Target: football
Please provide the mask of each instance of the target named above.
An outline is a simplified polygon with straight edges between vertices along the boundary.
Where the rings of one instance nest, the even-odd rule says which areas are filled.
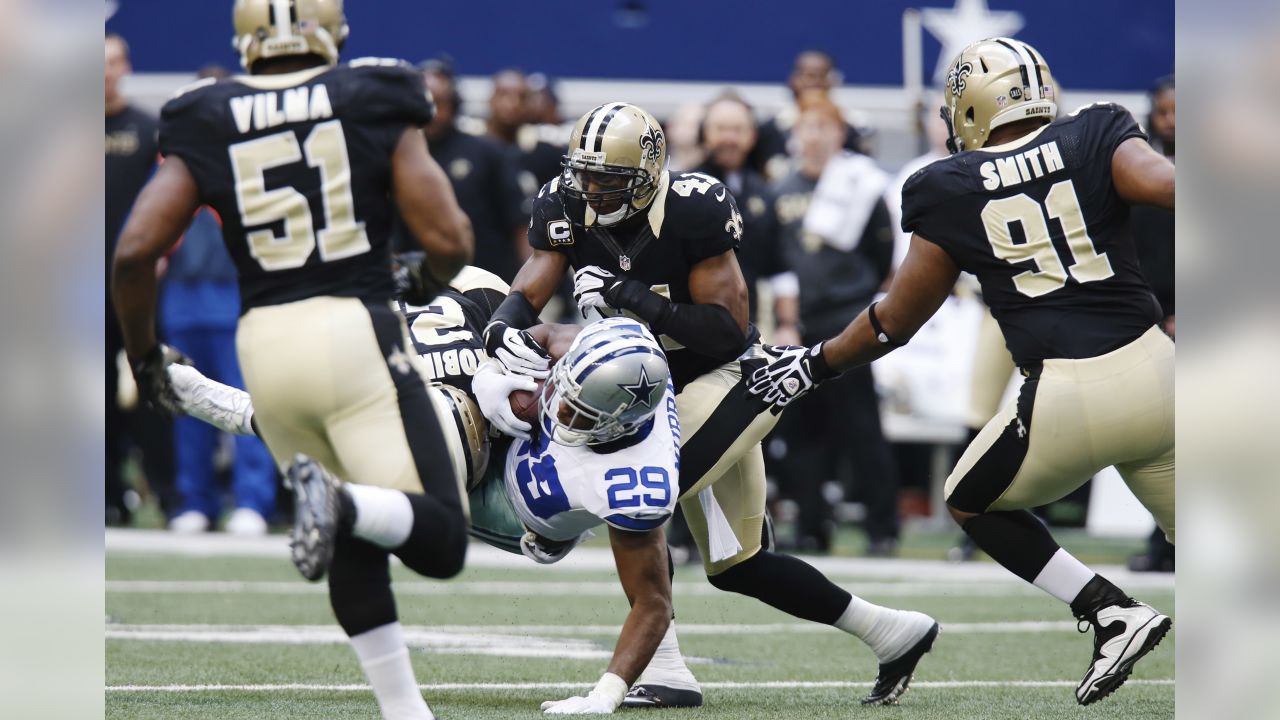
[[[538,400],[542,392],[544,384],[543,380],[536,380],[536,387],[535,391],[515,390],[509,395],[510,408],[517,418],[531,424],[536,423],[539,409]]]

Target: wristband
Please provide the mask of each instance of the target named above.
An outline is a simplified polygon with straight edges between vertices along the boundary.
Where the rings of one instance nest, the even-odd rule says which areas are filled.
[[[810,352],[809,370],[812,380],[816,383],[824,382],[840,374],[832,369],[824,357],[822,350],[824,343],[818,343]]]

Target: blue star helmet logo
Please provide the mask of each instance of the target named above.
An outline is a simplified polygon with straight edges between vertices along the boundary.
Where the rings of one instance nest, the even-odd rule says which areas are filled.
[[[646,368],[642,366],[640,376],[637,382],[631,385],[621,384],[618,386],[630,394],[634,397],[629,407],[642,404],[646,407],[652,407],[651,400],[653,390],[658,387],[660,383],[650,380],[647,376]]]

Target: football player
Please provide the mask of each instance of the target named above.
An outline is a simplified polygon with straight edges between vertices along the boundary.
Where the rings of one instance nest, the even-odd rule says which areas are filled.
[[[743,369],[765,364],[756,329],[748,321],[746,285],[735,255],[743,230],[743,219],[729,190],[715,178],[704,174],[668,172],[665,133],[651,114],[634,105],[613,101],[585,113],[573,128],[562,174],[541,189],[534,203],[529,238],[533,250],[484,333],[487,351],[511,373],[546,378],[550,361],[545,349],[527,332],[571,265],[574,269],[575,300],[583,314],[627,315],[642,321],[658,336],[667,352],[683,434],[679,488],[681,506],[699,548],[709,580],[716,588],[748,595],[797,617],[835,626],[866,641],[880,661],[879,676],[864,703],[893,704],[906,688],[918,661],[931,647],[939,627],[929,616],[874,606],[836,586],[808,563],[764,549],[765,480],[761,440],[777,420],[777,412],[746,391]],[[720,510],[732,531],[728,543],[715,531]]]
[[[918,171],[903,188],[903,227],[912,237],[909,252],[886,297],[859,315],[836,337],[809,348],[792,348],[754,376],[751,390],[782,407],[824,380],[875,359],[908,341],[946,299],[961,269],[974,273],[1024,380],[1019,394],[974,438],[945,484],[949,511],[977,545],[1012,572],[1069,605],[1076,618],[1094,629],[1094,655],[1075,694],[1083,706],[1107,696],[1126,680],[1136,662],[1154,648],[1171,628],[1171,619],[1132,597],[1060,548],[1043,525],[1027,509],[1064,497],[1106,466],[1114,465],[1172,542],[1174,535],[1174,451],[1173,342],[1159,329],[1160,308],[1139,270],[1129,230],[1129,205],[1145,204],[1174,209],[1173,164],[1153,150],[1128,110],[1113,104],[1094,104],[1056,120],[1055,84],[1042,55],[1017,39],[995,38],[969,45],[950,66],[942,114],[949,126],[951,155]]]
[[[234,41],[247,75],[192,84],[164,106],[158,138],[164,163],[138,198],[115,254],[113,295],[138,387],[156,406],[175,411],[178,405],[165,367],[181,355],[155,341],[156,261],[174,245],[200,205],[209,205],[222,217],[225,241],[239,273],[242,306],[236,346],[246,385],[255,397],[255,421],[264,441],[295,491],[298,512],[293,534],[293,559],[305,577],[316,580],[328,570],[330,602],[368,677],[384,718],[429,718],[397,619],[388,570],[389,553],[427,577],[448,578],[462,570],[467,545],[465,504],[454,475],[437,461],[448,454],[427,390],[427,374],[407,345],[406,328],[394,305],[388,234],[393,208],[399,212],[431,258],[412,272],[429,298],[468,261],[472,233],[443,172],[429,155],[420,128],[432,118],[432,104],[417,71],[397,60],[368,59],[339,64],[339,51],[348,34],[340,0],[237,0],[233,9]],[[395,488],[391,495],[369,493],[355,524],[370,528],[363,535],[331,534],[309,522],[332,519],[324,475],[313,462],[290,463],[303,453],[353,481],[353,491]]]
[[[702,704],[700,687],[680,654],[672,617],[670,568],[662,528],[675,508],[680,428],[664,353],[643,325],[625,318],[601,320],[578,332],[578,326],[539,326],[531,331],[560,359],[539,401],[539,430],[532,439],[501,445],[503,456],[489,463],[488,435],[471,393],[509,407],[510,377],[446,358],[480,343],[478,319],[486,319],[492,298],[506,289],[500,278],[477,268],[464,268],[446,291],[426,307],[406,307],[416,340],[442,354],[430,363],[444,372],[430,388],[455,471],[472,487],[473,535],[503,549],[522,553],[542,565],[559,561],[601,525],[607,523],[619,578],[632,606],[608,670],[590,694],[542,704],[548,714],[608,713],[620,706],[633,682],[637,689],[628,706],[694,707]],[[182,411],[232,433],[255,433],[253,404],[248,393],[208,380],[192,367],[169,367]],[[343,485],[322,469],[315,470],[326,476],[329,504],[337,508],[337,521],[323,524],[325,531],[362,537],[378,529],[367,507],[375,494],[390,495],[394,490]]]

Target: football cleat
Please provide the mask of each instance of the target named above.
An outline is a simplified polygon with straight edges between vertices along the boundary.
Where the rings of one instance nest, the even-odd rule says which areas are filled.
[[[652,684],[638,684],[632,688],[625,697],[622,703],[622,707],[631,708],[677,708],[700,707],[703,703],[703,697],[700,690],[685,689]]]
[[[300,453],[286,471],[286,484],[294,493],[295,516],[290,545],[292,561],[305,579],[318,582],[325,574],[333,555],[335,540],[340,524],[340,481],[328,472],[316,461]]]
[[[862,705],[895,705],[900,697],[907,691],[917,665],[922,657],[930,651],[940,631],[940,627],[935,621],[920,639],[903,654],[894,660],[880,664],[877,677],[870,693],[861,700]]]
[[[1080,705],[1088,705],[1105,697],[1121,686],[1129,677],[1136,662],[1157,646],[1171,628],[1172,620],[1142,602],[1130,598],[1119,603],[1106,606],[1089,616],[1081,617],[1080,632],[1087,632],[1091,626],[1094,631],[1094,648],[1093,659],[1076,691],[1076,696]]]

